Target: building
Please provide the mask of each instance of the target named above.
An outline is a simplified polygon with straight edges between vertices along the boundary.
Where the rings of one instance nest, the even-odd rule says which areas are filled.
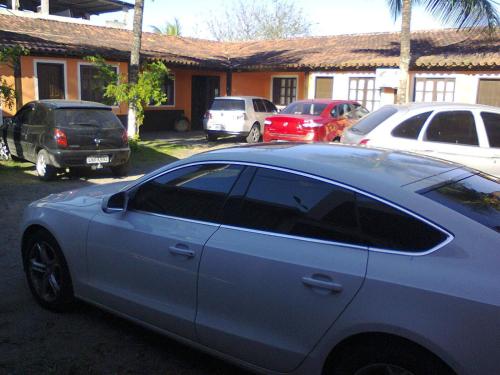
[[[256,95],[266,97],[278,105],[285,105],[294,100],[314,97],[358,100],[372,111],[385,103],[393,103],[395,98],[399,57],[399,33],[383,33],[301,38],[282,40],[239,42],[221,42],[149,33],[143,33],[142,56],[147,59],[161,59],[168,65],[174,79],[163,82],[169,100],[162,105],[147,108],[143,130],[173,129],[175,122],[184,116],[190,121],[192,129],[201,129],[203,115],[215,95]],[[22,104],[38,98],[58,98],[92,100],[100,100],[102,94],[94,81],[95,68],[85,60],[85,56],[101,55],[123,75],[127,75],[132,33],[128,30],[71,22],[53,16],[41,18],[34,14],[10,14],[0,9],[0,47],[20,45],[28,49],[29,55],[23,56],[17,74]],[[412,33],[411,101],[449,101],[500,105],[500,39],[497,34],[490,36],[482,33],[447,29]],[[13,69],[3,65],[0,69],[0,76],[13,84],[16,78]],[[127,107],[123,103],[113,109],[126,122]],[[12,115],[13,110],[4,107],[4,115]]]

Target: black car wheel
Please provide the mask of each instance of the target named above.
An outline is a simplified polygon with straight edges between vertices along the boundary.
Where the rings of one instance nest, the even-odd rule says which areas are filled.
[[[25,242],[23,249],[23,257],[24,267],[29,287],[35,299],[43,307],[55,311],[63,311],[69,309],[74,302],[74,297],[72,283],[66,261],[57,242],[49,233],[44,230],[38,230],[31,235]]]
[[[49,158],[48,154],[46,150],[40,150],[37,155],[36,164],[36,170],[38,175],[41,179],[46,181],[51,180],[55,178],[57,173],[57,169],[49,164]]]
[[[246,138],[247,143],[255,143],[259,142],[261,134],[260,132],[260,128],[258,124],[254,124],[251,129],[247,137]]]

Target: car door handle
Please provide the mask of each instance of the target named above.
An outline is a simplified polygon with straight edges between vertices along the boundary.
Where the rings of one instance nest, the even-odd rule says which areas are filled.
[[[326,281],[320,280],[310,277],[302,277],[302,281],[305,285],[329,290],[337,293],[341,292],[343,288],[341,284],[330,281]]]
[[[169,251],[173,254],[185,256],[189,258],[191,258],[195,256],[195,252],[194,251],[189,249],[186,245],[178,244],[169,247]]]

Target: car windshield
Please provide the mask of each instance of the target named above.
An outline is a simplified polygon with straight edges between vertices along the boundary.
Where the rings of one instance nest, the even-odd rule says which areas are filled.
[[[123,127],[119,119],[111,110],[105,109],[83,108],[63,108],[55,110],[55,125],[64,127],[85,126],[104,128],[118,128]]]
[[[376,111],[369,114],[362,119],[355,125],[350,129],[354,133],[364,135],[370,132],[374,129],[384,121],[393,115],[397,112],[396,108],[392,106],[384,106]]]
[[[425,196],[446,206],[500,233],[500,184],[498,179],[483,175],[475,175],[470,177],[421,192]]]
[[[245,101],[243,100],[231,99],[215,99],[211,107],[211,110],[228,111],[245,111]]]
[[[312,115],[319,116],[323,112],[327,105],[327,104],[323,103],[303,102],[296,102],[289,105],[281,111],[282,114],[305,115]]]

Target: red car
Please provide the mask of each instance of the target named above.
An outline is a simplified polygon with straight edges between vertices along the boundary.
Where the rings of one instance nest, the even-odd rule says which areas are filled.
[[[278,141],[323,142],[339,141],[344,129],[352,125],[369,112],[358,103],[354,101],[336,100],[328,100],[316,99],[314,100],[303,100],[294,102],[290,104],[278,114],[270,117],[266,117],[263,138],[263,142]]]

